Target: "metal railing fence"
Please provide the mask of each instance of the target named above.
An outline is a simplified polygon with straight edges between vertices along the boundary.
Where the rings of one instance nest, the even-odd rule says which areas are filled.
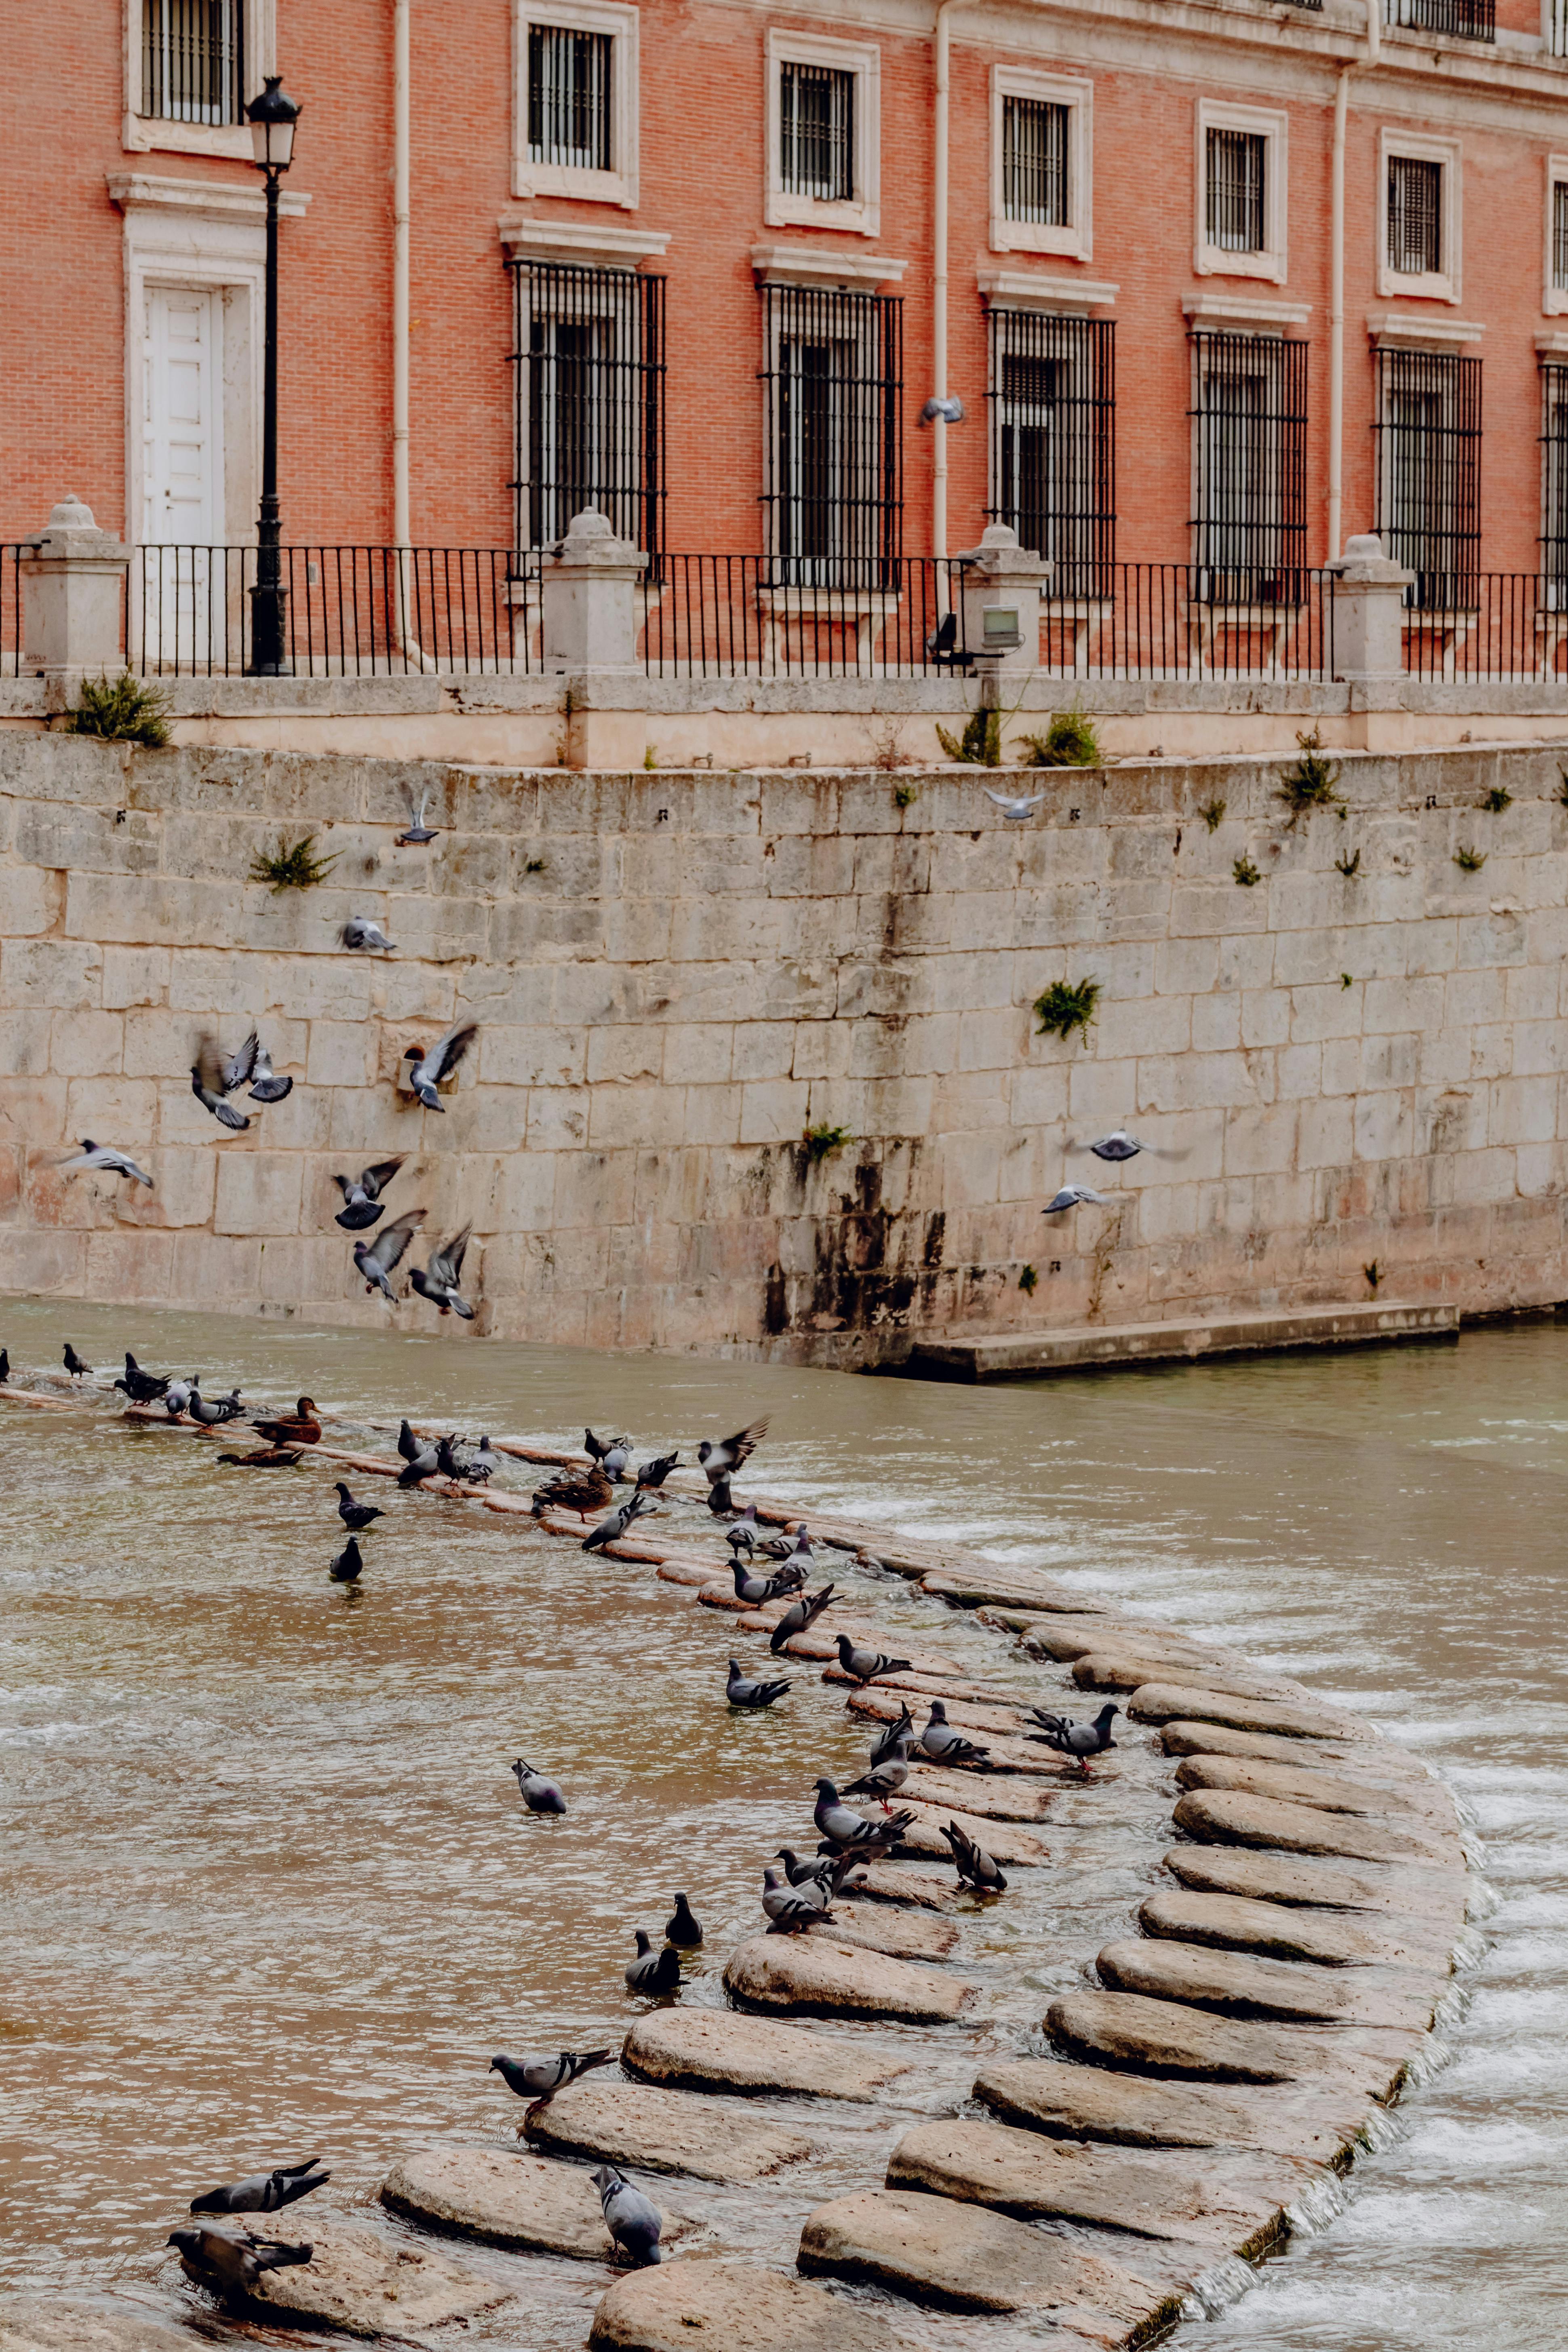
[[[740,673],[764,676],[870,676],[968,667],[959,565],[953,558],[875,558],[837,563],[831,583],[801,584],[792,562],[775,556],[665,552],[652,565],[644,593],[643,663],[651,677],[709,677]]]
[[[1043,598],[1040,668],[1047,675],[1089,679],[1327,679],[1333,672],[1332,578],[1322,571],[1307,569],[1257,577],[1193,564],[1120,562],[1105,567],[1101,595]]]
[[[1555,680],[1568,686],[1568,572],[1558,573],[1475,572],[1454,579],[1446,605],[1410,591],[1403,625],[1403,664],[1405,674],[1421,679],[1541,684]]]

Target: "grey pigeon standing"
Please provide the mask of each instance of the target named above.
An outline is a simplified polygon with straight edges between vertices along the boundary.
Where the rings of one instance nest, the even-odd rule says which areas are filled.
[[[670,1471],[679,1465],[680,1454],[677,1452],[655,1458],[640,1465],[636,1475],[636,1482],[638,1487],[656,1490],[662,1487]]]
[[[666,1924],[665,1933],[667,1943],[679,1949],[694,1949],[702,1944],[702,1930],[689,1906],[687,1895],[680,1891],[674,1897],[675,1911]]]
[[[770,1865],[764,1869],[762,1906],[772,1925],[782,1932],[800,1932],[804,1927],[832,1919],[827,1887],[817,1878],[805,1878],[794,1885],[782,1885],[778,1872]]]
[[[364,1563],[356,1538],[351,1534],[343,1550],[330,1562],[328,1573],[331,1580],[341,1583],[355,1583],[362,1574]]]
[[[726,1532],[725,1541],[735,1559],[742,1550],[751,1556],[757,1547],[757,1508],[753,1502],[731,1525]]]
[[[876,1834],[875,1826],[841,1801],[837,1789],[830,1780],[819,1778],[816,1783],[817,1796],[814,1817],[819,1832],[839,1844],[854,1844]]]
[[[948,1723],[942,1700],[931,1700],[929,1720],[921,1734],[919,1743],[922,1755],[936,1762],[956,1764],[980,1761],[988,1756],[989,1748],[970,1740]]]
[[[436,1475],[439,1467],[438,1450],[434,1444],[416,1437],[407,1420],[402,1419],[396,1445],[405,1464],[396,1482],[401,1489],[416,1486],[426,1477]]]
[[[942,1826],[942,1834],[950,1845],[961,1884],[968,1884],[975,1892],[985,1895],[996,1895],[1006,1891],[1007,1881],[992,1856],[953,1822]]]
[[[406,1212],[383,1227],[373,1243],[355,1243],[353,1253],[354,1264],[366,1283],[367,1295],[378,1291],[395,1307],[398,1298],[389,1278],[406,1252],[415,1233],[424,1221],[427,1211],[420,1208]]]
[[[201,2285],[249,2294],[266,2271],[305,2263],[312,2258],[313,2247],[308,2243],[292,2244],[260,2237],[244,2228],[205,2225],[175,2229],[165,2242],[176,2249],[188,2273]]]
[[[804,1596],[784,1612],[770,1636],[769,1647],[773,1655],[782,1654],[790,1640],[810,1630],[819,1616],[833,1601],[836,1596],[836,1587],[830,1583],[816,1591]]]
[[[405,1087],[426,1109],[445,1113],[437,1090],[443,1080],[453,1076],[476,1036],[479,1025],[471,1021],[455,1023],[429,1047],[413,1045],[405,1049],[401,1060],[407,1065]]]
[[[871,1769],[858,1780],[847,1785],[844,1794],[864,1794],[876,1798],[886,1812],[890,1811],[888,1800],[903,1787],[909,1776],[910,1767],[907,1758],[899,1752]]]
[[[126,1394],[129,1402],[144,1404],[161,1401],[166,1397],[171,1384],[168,1377],[152,1374],[139,1365],[133,1354],[128,1350],[125,1356],[125,1373],[123,1379],[117,1379],[111,1385]]]
[[[792,1682],[787,1679],[768,1680],[747,1678],[738,1660],[732,1658],[729,1662],[729,1672],[726,1695],[731,1706],[745,1710],[760,1710],[769,1707],[792,1688]]]
[[[125,1154],[110,1147],[99,1144],[89,1139],[81,1139],[78,1154],[56,1163],[62,1172],[82,1170],[119,1175],[154,1190],[153,1180]]]
[[[616,2053],[609,2048],[582,2052],[563,2051],[552,2054],[513,2060],[500,2053],[490,2059],[489,2071],[499,2072],[510,2091],[531,2101],[530,2113],[548,2103],[554,2094],[586,2072],[614,2062]]]
[[[353,1496],[345,1482],[335,1482],[335,1490],[339,1496],[338,1513],[345,1528],[352,1533],[357,1534],[385,1514],[381,1507],[358,1502]]]
[[[471,1226],[468,1225],[431,1253],[426,1268],[411,1267],[410,1278],[414,1290],[437,1307],[443,1317],[455,1311],[463,1320],[475,1320],[475,1309],[458,1289],[465,1254],[471,1234]]]
[[[296,2164],[280,2166],[200,2195],[192,2200],[189,2209],[193,2214],[277,2211],[326,2184],[331,2174],[321,2168],[321,2158],[313,2158]]]
[[[491,1447],[488,1434],[481,1434],[479,1449],[468,1456],[464,1465],[462,1475],[465,1481],[472,1485],[488,1484],[500,1465],[500,1457]]]
[[[332,1180],[343,1195],[344,1208],[335,1216],[335,1223],[347,1231],[366,1231],[379,1221],[384,1211],[381,1196],[405,1163],[405,1155],[398,1155],[369,1166],[356,1177],[334,1176]]]
[[[647,1930],[639,1928],[635,1931],[637,1955],[624,1971],[626,1984],[633,1993],[652,1997],[664,1997],[678,1991],[680,1986],[680,1965],[679,1950],[668,1945],[655,1953]]]
[[[218,1426],[241,1416],[243,1409],[237,1386],[225,1397],[210,1400],[205,1398],[194,1387],[186,1407],[189,1417],[206,1427]]]
[[[78,1354],[72,1343],[67,1341],[64,1345],[62,1360],[65,1369],[74,1381],[93,1374],[94,1368]]]
[[[371,918],[351,916],[341,928],[338,935],[340,942],[346,950],[355,952],[376,951],[395,952],[394,944],[377,921]]]
[[[623,1538],[636,1519],[654,1507],[644,1491],[635,1490],[630,1496],[595,1527],[583,1544],[584,1550],[602,1549],[606,1544]]]
[[[888,1675],[910,1672],[910,1661],[855,1645],[848,1636],[841,1634],[837,1638],[838,1663],[844,1672],[861,1684],[867,1684]]]
[[[606,2164],[596,2168],[590,2177],[600,2193],[605,2222],[616,2247],[636,2267],[654,2266],[662,2261],[660,2246],[661,2216],[657,2207],[643,2194],[629,2184],[614,2167]]]
[[[559,1787],[522,1759],[518,1759],[510,1768],[517,1778],[521,1792],[529,1811],[538,1814],[563,1815],[567,1811],[566,1801]]]
[[[736,1599],[752,1607],[760,1606],[773,1597],[773,1582],[771,1576],[759,1576],[744,1565],[737,1555],[732,1560],[733,1587]]]
[[[1081,1773],[1088,1774],[1090,1758],[1116,1746],[1110,1732],[1111,1720],[1122,1710],[1113,1702],[1104,1706],[1091,1724],[1080,1724],[1039,1708],[1030,1709],[1033,1719],[1043,1727],[1040,1731],[1026,1735],[1076,1760]]]

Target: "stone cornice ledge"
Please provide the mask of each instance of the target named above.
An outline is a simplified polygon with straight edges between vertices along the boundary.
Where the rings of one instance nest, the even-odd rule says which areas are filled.
[[[1181,305],[1184,314],[1194,323],[1286,329],[1306,327],[1311,316],[1311,305],[1232,295],[1211,289],[1184,297]]]
[[[512,257],[558,258],[574,263],[635,268],[642,261],[661,258],[671,240],[671,233],[626,227],[611,223],[587,223],[510,213],[500,215],[497,224],[500,239]]]
[[[977,288],[993,308],[1026,305],[1058,311],[1084,312],[1114,307],[1121,290],[1118,283],[1069,277],[1049,276],[1016,268],[981,264],[976,270]]]
[[[1484,332],[1483,325],[1443,315],[1431,317],[1391,311],[1369,312],[1366,322],[1369,337],[1378,345],[1447,348],[1480,341]]]
[[[116,173],[106,175],[110,200],[122,211],[157,211],[186,217],[263,223],[266,213],[264,192],[233,183],[132,173]],[[286,217],[302,217],[312,200],[309,193],[280,187],[279,212]]]
[[[835,251],[811,245],[767,241],[752,246],[750,257],[752,269],[763,283],[789,285],[848,285],[869,286],[900,281],[908,263],[875,253]]]

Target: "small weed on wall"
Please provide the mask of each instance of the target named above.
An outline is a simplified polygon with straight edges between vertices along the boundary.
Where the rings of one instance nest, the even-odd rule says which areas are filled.
[[[79,702],[66,714],[61,731],[108,740],[128,742],[146,748],[165,748],[170,741],[167,697],[159,689],[145,686],[128,672],[114,680],[82,680]]]
[[[851,1131],[843,1127],[825,1122],[805,1129],[802,1141],[809,1165],[816,1166],[833,1153],[854,1140]]]
[[[1057,1034],[1068,1043],[1075,1030],[1082,1031],[1087,1045],[1087,1031],[1093,1019],[1102,983],[1092,978],[1085,978],[1075,983],[1055,982],[1035,1001],[1033,1008],[1038,1022],[1037,1034]]]
[[[308,889],[322,882],[337,861],[336,854],[321,860],[314,854],[314,834],[309,834],[289,845],[280,835],[276,853],[270,856],[259,851],[254,856],[248,878],[253,882],[268,884],[274,896],[289,889]]]

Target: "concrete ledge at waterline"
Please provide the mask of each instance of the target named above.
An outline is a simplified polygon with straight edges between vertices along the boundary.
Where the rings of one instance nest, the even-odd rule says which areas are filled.
[[[1355,1973],[1362,1967],[1393,1967],[1421,1971],[1443,1983],[1451,1973],[1451,1936],[1435,1926],[1424,1932],[1415,1921],[1385,1927],[1348,1915],[1228,1895],[1199,1893],[1182,1888],[1159,1890],[1142,1904],[1137,1921],[1145,1937],[1248,1953],[1280,1960],[1305,1961]]]
[[[0,2352],[192,2352],[193,2337],[186,2330],[163,2326],[157,2314],[128,2302],[64,2299],[52,2295],[47,2298],[17,2297],[0,2304]]]
[[[738,1948],[726,1965],[723,1982],[731,1999],[743,2006],[803,2014],[900,2018],[912,2021],[946,2022],[960,2016],[975,1990],[945,1973],[858,1948],[823,1934],[797,1937],[757,1936]]]
[[[1429,2030],[1442,1988],[1426,1973],[1368,1966],[1350,1969],[1245,1954],[1169,1939],[1125,1937],[1105,1946],[1096,1958],[1099,1976],[1108,1989],[1186,2003],[1233,2016]]]
[[[584,2168],[493,2147],[435,2147],[418,2152],[394,2167],[378,2191],[383,2205],[428,2228],[517,2251],[548,2252],[608,2263],[615,2247],[604,2222],[600,2200]],[[662,2237],[665,2244],[691,2225],[684,2217],[664,2210]]]
[[[1187,2081],[1172,2082],[1050,2058],[996,2063],[980,2072],[973,2094],[1005,2122],[1055,2138],[1131,2147],[1254,2148],[1334,2168],[1342,2163],[1365,2126],[1365,2095],[1344,2085],[1325,2089],[1290,2084],[1240,2090]]]
[[[1047,2035],[1058,2051],[1080,2063],[1222,2083],[1301,2083],[1320,2089],[1349,2086],[1382,2101],[1392,2095],[1424,2034],[1417,2029],[1353,2029],[1236,2021],[1173,2000],[1111,1991],[1088,1991],[1061,1998],[1051,2005],[1045,2022]]]
[[[1421,1833],[1418,1822],[1399,1829],[1310,1805],[1226,1790],[1189,1790],[1178,1801],[1173,1817],[1177,1829],[1200,1843],[1239,1844],[1310,1855],[1342,1856],[1361,1861],[1417,1863],[1463,1871],[1464,1858],[1457,1838]]]
[[[906,1362],[894,1368],[910,1376],[970,1383],[1002,1377],[1025,1377],[1318,1346],[1355,1346],[1409,1340],[1458,1339],[1460,1312],[1456,1306],[1391,1302],[1373,1306],[1342,1306],[1179,1321],[954,1339],[917,1338]]]
[[[405,2337],[425,2328],[469,2318],[510,2299],[510,2291],[425,2247],[328,2220],[301,2216],[298,2229],[272,2232],[312,2244],[309,2263],[264,2273],[249,2295],[234,2298],[241,2306],[264,2312],[285,2325],[327,2327],[363,2338]],[[190,2273],[197,2285],[209,2284],[200,2273]]]
[[[991,2210],[912,2191],[857,2191],[816,2209],[803,2229],[797,2264],[803,2273],[876,2284],[936,2307],[963,2312],[1049,2311],[1058,2324],[1109,2345],[1135,2342],[1177,2315],[1181,2284],[1163,2275],[1159,2252],[1152,2245],[1129,2251],[1130,2268]]]
[[[1357,1867],[1347,1862],[1308,1859],[1265,1848],[1193,1843],[1173,1846],[1163,1855],[1163,1867],[1184,1887],[1205,1894],[1233,1895],[1285,1906],[1321,1906],[1402,1927],[1411,1921],[1434,1936],[1457,1937],[1466,1916],[1469,1890],[1468,1879],[1458,1871],[1410,1864]]]
[[[910,2062],[852,2040],[722,2011],[670,2009],[649,2011],[628,2032],[622,2053],[622,2065],[636,2077],[671,2090],[772,2095],[805,2095],[860,2102],[871,2100],[883,2086],[910,2071]]]
[[[1375,1742],[1377,1734],[1356,1718],[1313,1706],[1253,1698],[1202,1685],[1173,1682],[1142,1685],[1128,1696],[1125,1711],[1132,1719],[1161,1724],[1176,1717],[1215,1722],[1239,1729],[1259,1731],[1306,1741]]]
[[[635,2084],[589,2080],[571,2086],[543,2106],[527,2113],[523,2123],[530,2140],[571,2157],[634,2167],[655,2173],[686,2173],[710,2180],[755,2180],[812,2155],[811,2143],[727,2110],[716,2100],[695,2099],[682,2093]]]
[[[692,2255],[632,2274],[613,2286],[598,2304],[588,2341],[591,2352],[898,2352],[900,2339],[881,2317],[826,2291],[760,2266]]]

